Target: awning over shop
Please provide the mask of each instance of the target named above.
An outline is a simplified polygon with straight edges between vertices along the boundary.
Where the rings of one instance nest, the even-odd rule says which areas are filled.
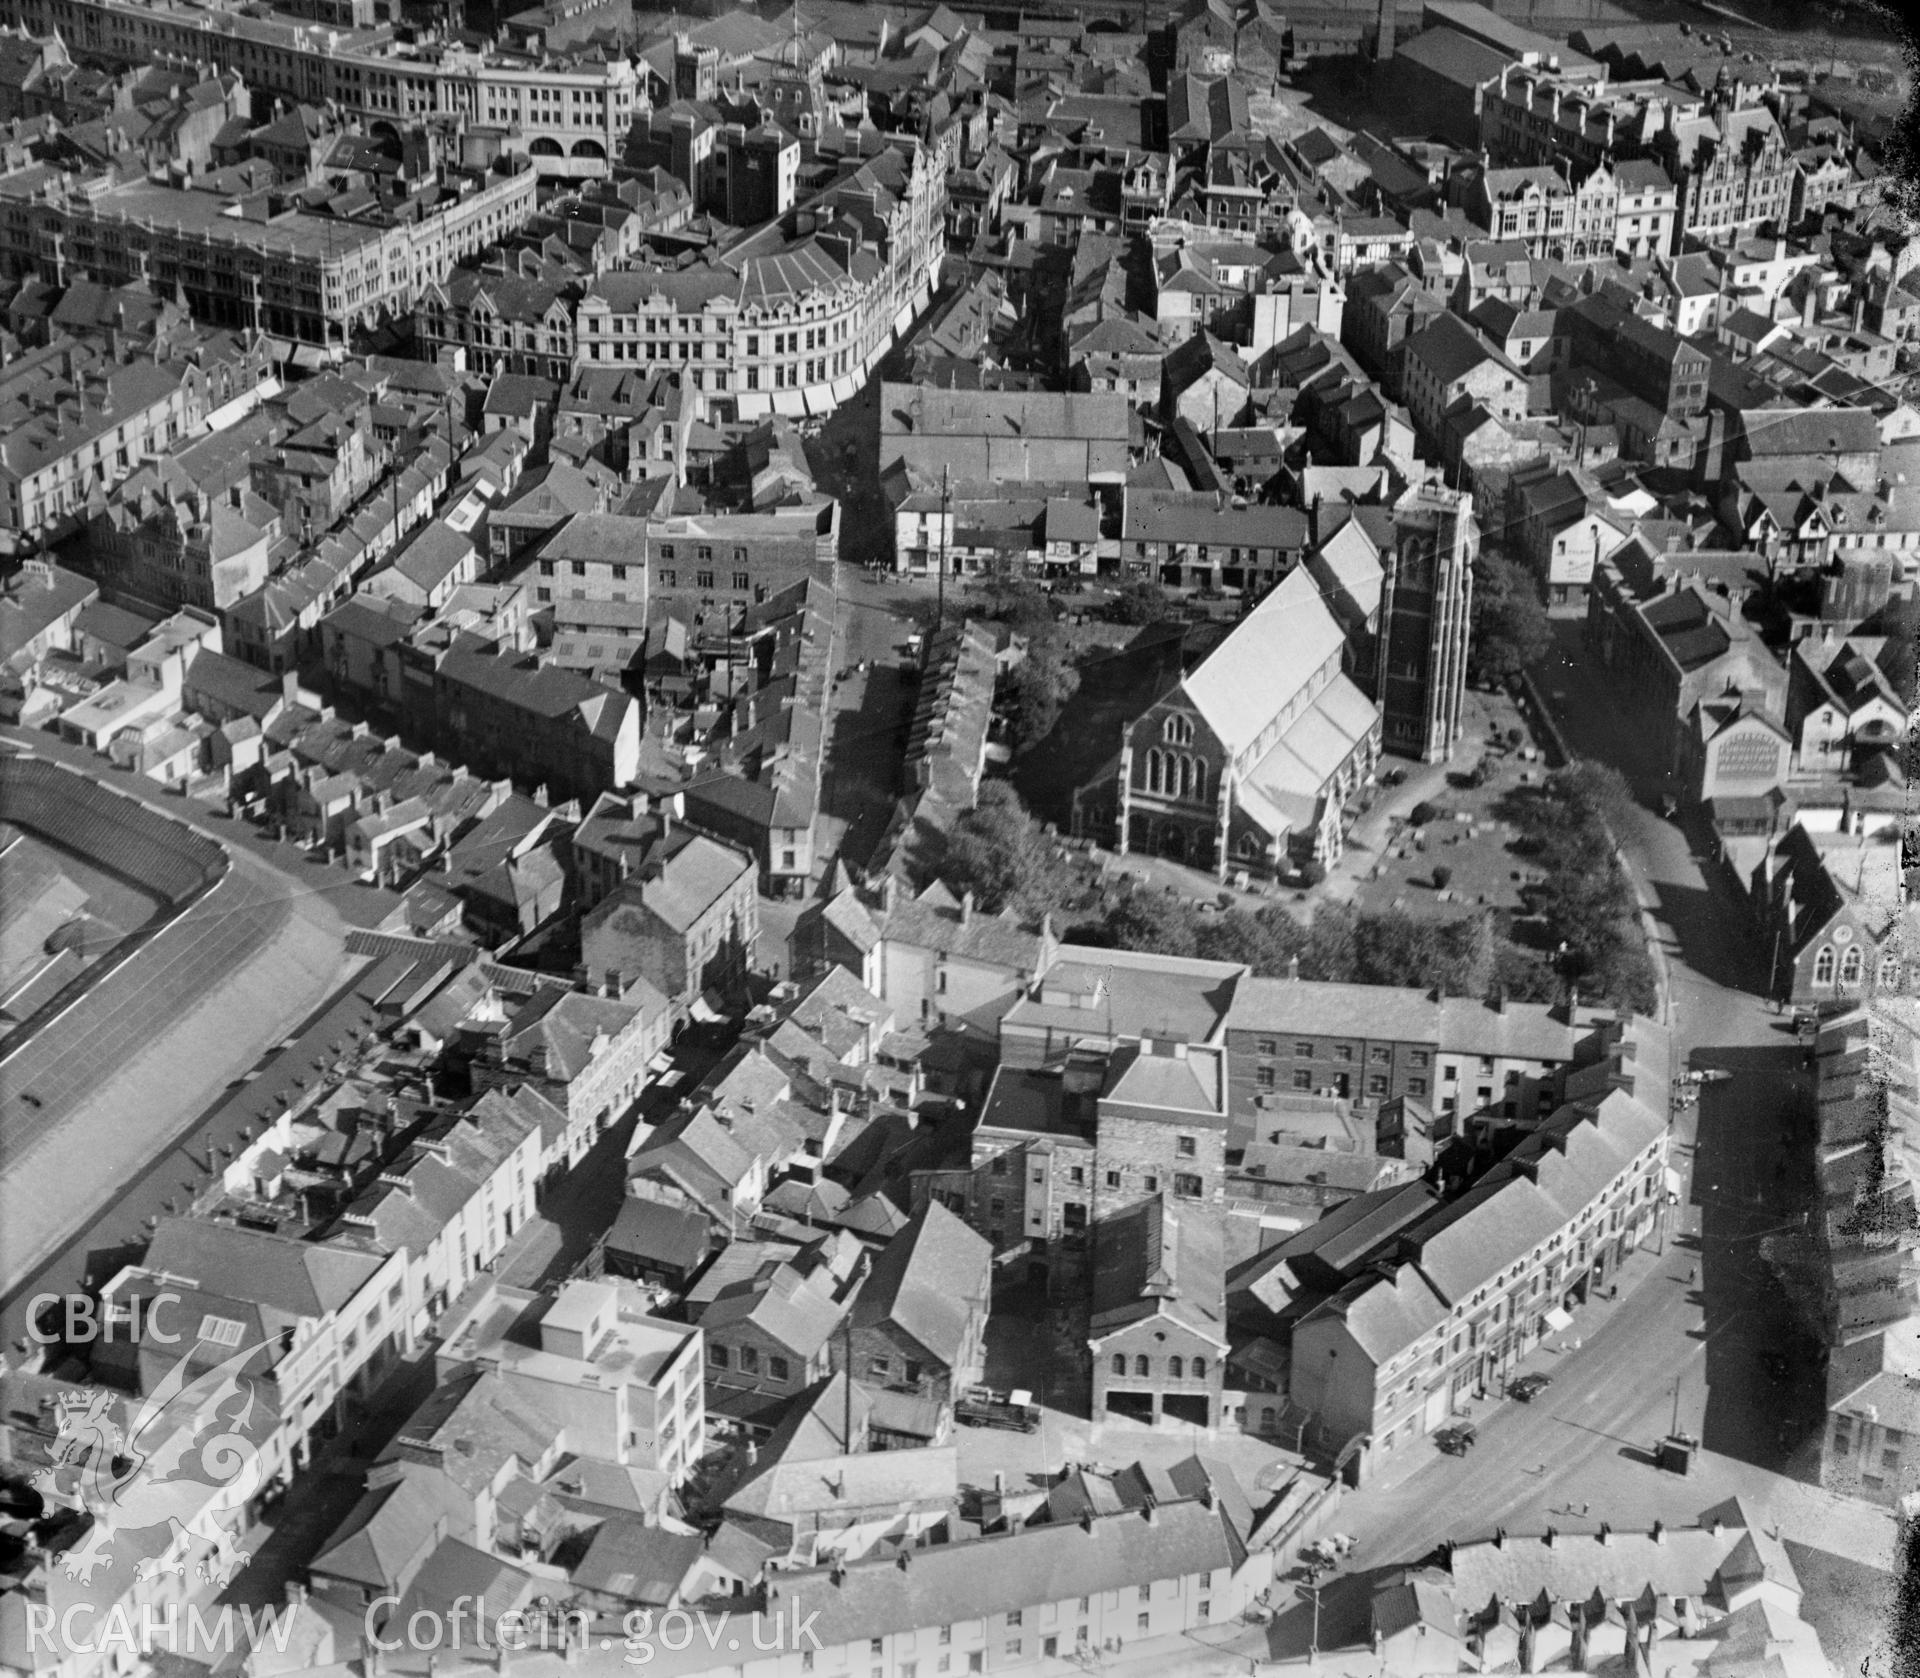
[[[1572,1325],[1572,1318],[1568,1312],[1557,1306],[1548,1310],[1545,1314],[1545,1320],[1550,1330],[1557,1332],[1567,1329]]]

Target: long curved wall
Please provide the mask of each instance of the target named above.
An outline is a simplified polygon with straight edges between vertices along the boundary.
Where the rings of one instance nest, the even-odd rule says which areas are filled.
[[[220,878],[230,861],[219,843],[61,765],[32,757],[0,758],[0,820],[13,823],[128,880],[160,898],[170,918]]]
[[[0,756],[0,822],[9,822],[118,875],[160,899],[161,912],[128,937],[102,961],[87,968],[31,1014],[0,1033],[0,1056],[9,1056],[102,979],[128,961],[162,929],[175,921],[222,879],[232,864],[224,847],[179,822],[59,764],[37,758]]]

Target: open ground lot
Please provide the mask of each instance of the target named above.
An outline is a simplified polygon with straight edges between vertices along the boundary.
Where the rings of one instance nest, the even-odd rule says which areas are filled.
[[[0,1029],[25,1018],[131,933],[152,920],[161,906],[150,894],[31,832],[0,823]]]
[[[0,1061],[0,1335],[9,1340],[21,1333],[23,1297],[29,1290],[78,1286],[88,1272],[90,1251],[138,1238],[142,1220],[198,1186],[214,1167],[214,1139],[202,1132],[219,1092],[304,1021],[345,976],[342,918],[333,901],[331,874],[306,881],[258,859],[249,843],[230,844],[231,868],[210,893]],[[60,743],[11,731],[15,746],[71,765],[223,840],[229,837],[192,805],[164,802],[150,787]],[[115,905],[128,907],[123,887]]]
[[[1537,874],[1509,850],[1516,831],[1496,813],[1501,801],[1523,785],[1537,784],[1546,772],[1545,761],[1527,733],[1518,707],[1508,695],[1469,692],[1466,697],[1466,730],[1445,782],[1422,798],[1436,813],[1422,825],[1412,822],[1412,806],[1401,808],[1398,800],[1384,811],[1385,828],[1353,895],[1364,911],[1401,910],[1450,917],[1481,908],[1514,911],[1522,909],[1521,892]],[[1486,780],[1477,789],[1455,783],[1477,764],[1485,764]],[[1447,870],[1446,886],[1435,886],[1435,868]]]

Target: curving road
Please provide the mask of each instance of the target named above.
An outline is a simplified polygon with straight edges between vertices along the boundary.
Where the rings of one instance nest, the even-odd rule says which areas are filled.
[[[204,994],[216,980],[236,970],[279,936],[292,915],[287,894],[273,891],[250,869],[232,866],[211,891],[85,992],[74,1004],[0,1061],[0,1154],[11,1171],[56,1137],[64,1120],[82,1107],[130,1055],[165,1032],[187,1002]]]
[[[0,1346],[11,1346],[25,1330],[25,1305],[34,1293],[71,1291],[99,1281],[134,1250],[150,1220],[203,1184],[218,1161],[214,1152],[259,1119],[301,1071],[284,1056],[243,1088],[222,1097],[220,1085],[243,1074],[290,1029],[299,1035],[304,1069],[368,1017],[367,1003],[344,978],[342,923],[376,921],[393,905],[392,895],[355,884],[334,868],[277,866],[271,843],[156,789],[61,741],[13,729],[0,729],[0,749],[23,751],[76,767],[225,846],[233,864],[209,894],[0,1063],[0,1149],[8,1214],[0,1231]]]
[[[1662,1249],[1634,1255],[1616,1300],[1589,1304],[1551,1351],[1536,1351],[1522,1367],[1550,1373],[1553,1383],[1536,1402],[1476,1405],[1479,1445],[1465,1458],[1446,1457],[1423,1441],[1340,1507],[1334,1523],[1360,1540],[1353,1569],[1325,1584],[1320,1645],[1329,1649],[1365,1636],[1370,1583],[1382,1567],[1421,1559],[1444,1538],[1488,1537],[1498,1525],[1521,1531],[1690,1522],[1714,1502],[1736,1494],[1786,1541],[1807,1592],[1805,1612],[1839,1671],[1856,1667],[1873,1642],[1893,1548],[1889,1512],[1829,1495],[1813,1484],[1823,1403],[1818,1360],[1803,1356],[1783,1383],[1768,1378],[1761,1354],[1800,1346],[1788,1306],[1759,1255],[1764,1235],[1793,1225],[1795,1161],[1785,1137],[1805,1076],[1786,1021],[1759,995],[1767,966],[1728,887],[1703,867],[1686,832],[1655,813],[1664,782],[1643,728],[1581,654],[1576,625],[1556,623],[1556,651],[1536,677],[1574,752],[1616,764],[1642,799],[1618,824],[1628,866],[1643,889],[1671,975],[1676,1065],[1720,1065],[1734,1074],[1675,1117],[1673,1162],[1688,1183],[1685,1201]],[[1676,1418],[1705,1446],[1686,1479],[1654,1468],[1649,1450]],[[1310,1639],[1311,1606],[1303,1598],[1270,1628],[1273,1654],[1304,1654]]]

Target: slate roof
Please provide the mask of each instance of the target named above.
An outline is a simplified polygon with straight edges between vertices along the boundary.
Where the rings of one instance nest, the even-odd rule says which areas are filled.
[[[822,1349],[844,1315],[843,1307],[791,1266],[782,1262],[744,1288],[715,1299],[700,1315],[699,1325],[710,1332],[722,1331],[734,1324],[748,1322],[804,1363]]]
[[[1046,945],[1042,932],[1026,926],[1011,908],[993,916],[977,910],[967,911],[943,884],[934,880],[914,899],[900,901],[879,920],[879,937],[910,947],[1030,973],[1037,968]]]
[[[1377,986],[1250,976],[1238,980],[1225,1022],[1228,1031],[1372,1038],[1437,1045],[1441,1034],[1442,1008],[1429,991],[1403,986]]]
[[[856,1328],[888,1321],[909,1335],[949,1371],[958,1367],[966,1350],[970,1322],[976,1308],[984,1313],[992,1260],[991,1244],[937,1202],[929,1202],[885,1247],[862,1286],[853,1310]]]
[[[1435,315],[1430,323],[1409,335],[1403,343],[1403,354],[1424,364],[1442,386],[1453,383],[1479,367],[1490,362],[1509,371],[1514,371],[1505,358],[1458,316],[1449,312]]]
[[[674,1531],[626,1516],[601,1523],[570,1575],[573,1585],[643,1605],[664,1607],[677,1599],[681,1586],[704,1549],[699,1533]]]
[[[386,1255],[335,1243],[315,1243],[233,1225],[185,1217],[163,1217],[153,1233],[143,1263],[149,1270],[196,1281],[203,1289],[220,1291],[229,1297],[263,1306],[289,1319],[317,1319],[346,1305],[383,1263]]]
[[[1092,1519],[1090,1525],[1028,1527],[1009,1533],[913,1550],[904,1568],[893,1555],[879,1555],[847,1564],[836,1580],[826,1569],[779,1574],[768,1609],[775,1613],[792,1605],[803,1614],[820,1611],[814,1629],[825,1647],[926,1627],[985,1619],[1014,1609],[1137,1588],[1144,1584],[1235,1567],[1245,1555],[1223,1509],[1181,1499],[1157,1503],[1150,1518],[1135,1510]]]
[[[1102,1219],[1095,1228],[1090,1340],[1096,1351],[1110,1337],[1151,1318],[1166,1318],[1226,1350],[1224,1266],[1220,1223],[1201,1206],[1180,1206],[1162,1195]]]
[[[49,565],[40,576],[22,569],[0,582],[0,665],[17,658],[34,639],[70,613],[79,612],[82,619],[100,610],[97,587],[92,580],[57,565]]]
[[[708,1218],[699,1210],[627,1195],[605,1239],[608,1249],[641,1261],[685,1272],[690,1271],[705,1253],[709,1234]]]
[[[472,1505],[444,1475],[418,1468],[390,1484],[367,1491],[331,1535],[326,1547],[311,1564],[313,1571],[378,1589],[405,1588],[428,1551],[440,1522],[458,1531],[462,1510],[470,1521]]]
[[[1697,1526],[1671,1526],[1660,1531],[1556,1532],[1552,1536],[1507,1534],[1502,1539],[1453,1544],[1449,1567],[1458,1600],[1478,1605],[1493,1600],[1527,1604],[1543,1594],[1554,1602],[1583,1602],[1596,1595],[1614,1603],[1638,1599],[1649,1586],[1661,1597],[1717,1598],[1724,1607],[1726,1582],[1752,1576],[1774,1584],[1798,1598],[1801,1586],[1784,1546],[1749,1515],[1738,1497],[1702,1513]]]
[[[1845,453],[1878,453],[1880,445],[1878,421],[1869,409],[1813,408],[1804,410],[1771,410],[1747,418],[1744,437],[1747,450],[1753,457]]]
[[[1270,721],[1281,712],[1303,684],[1344,646],[1344,634],[1319,594],[1310,573],[1296,568],[1256,606],[1183,682],[1181,691],[1234,757],[1250,747]]]

